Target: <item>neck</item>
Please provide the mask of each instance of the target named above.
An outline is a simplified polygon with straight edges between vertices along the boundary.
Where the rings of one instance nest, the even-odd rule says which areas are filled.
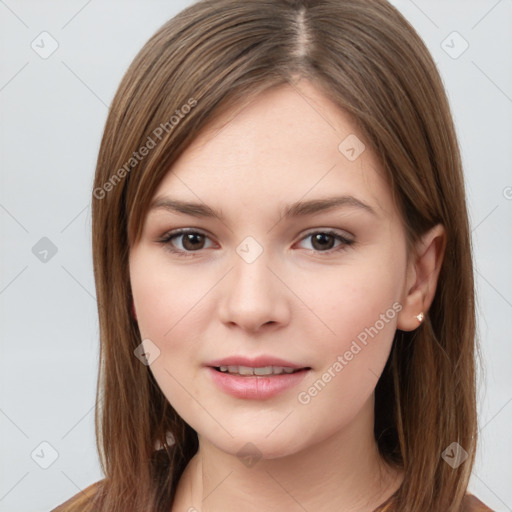
[[[221,450],[204,438],[199,436],[199,449],[187,466],[179,483],[172,512],[232,512],[236,511],[253,512],[264,510],[313,510],[319,512],[371,512],[397,489],[402,479],[401,473],[387,466],[379,455],[373,432],[373,396],[349,425],[317,443],[285,457],[275,458],[261,458],[251,464],[244,464],[238,456]]]

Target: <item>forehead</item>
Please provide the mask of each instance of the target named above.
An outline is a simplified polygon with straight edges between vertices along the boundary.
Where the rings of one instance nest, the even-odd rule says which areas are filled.
[[[378,162],[347,115],[306,80],[294,86],[284,85],[264,92],[243,108],[215,119],[203,130],[172,166],[155,193],[155,198],[171,195],[180,200],[199,201],[228,212],[232,205],[234,213],[241,208],[250,213],[262,212],[274,206],[279,209],[285,204],[300,200],[346,194],[358,197],[389,215],[394,211],[389,190]]]

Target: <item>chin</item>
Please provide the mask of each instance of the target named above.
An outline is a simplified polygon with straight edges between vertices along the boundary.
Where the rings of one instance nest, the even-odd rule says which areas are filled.
[[[304,448],[299,432],[296,434],[288,431],[286,434],[286,440],[277,435],[274,438],[274,433],[267,437],[267,433],[254,433],[254,435],[246,432],[239,435],[230,430],[234,437],[225,436],[221,443],[209,438],[209,442],[215,444],[219,450],[237,457],[243,462],[246,458],[253,459],[255,461],[262,459],[276,459],[285,457],[296,454]],[[301,439],[301,443],[290,443],[290,437]],[[247,464],[249,468],[251,464]]]

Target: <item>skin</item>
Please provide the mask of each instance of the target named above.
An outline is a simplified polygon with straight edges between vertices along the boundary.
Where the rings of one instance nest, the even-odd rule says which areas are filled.
[[[407,260],[405,231],[378,162],[368,147],[352,162],[337,147],[349,134],[358,134],[350,119],[305,79],[295,87],[287,85],[263,93],[234,117],[216,119],[177,160],[154,195],[203,203],[223,213],[224,220],[194,217],[159,208],[148,211],[141,239],[130,250],[130,278],[141,339],[150,339],[161,353],[149,366],[165,396],[185,421],[199,434],[200,447],[180,479],[172,512],[253,511],[371,511],[397,489],[404,475],[381,461],[374,436],[374,390],[389,355],[396,329],[413,330],[420,325],[415,315],[427,311],[433,299],[445,244],[443,226],[436,226],[419,241],[415,255]],[[204,364],[214,359],[234,355],[270,354],[313,369],[299,385],[267,400],[250,400],[232,397],[213,384]],[[350,205],[304,217],[280,219],[280,211],[289,203],[349,193],[370,206],[376,214]],[[352,359],[307,403],[300,403],[297,396],[312,386],[351,346],[365,327],[384,325]],[[250,264],[235,250],[247,236],[253,237],[264,251]],[[161,238],[177,228],[194,228],[207,236],[188,243],[183,235],[163,244]],[[248,468],[236,453],[250,441],[261,458]],[[346,246],[329,235],[319,245],[311,235],[329,229],[356,242]],[[390,309],[396,314],[386,322],[375,323]],[[191,255],[183,258],[167,250],[171,246]]]

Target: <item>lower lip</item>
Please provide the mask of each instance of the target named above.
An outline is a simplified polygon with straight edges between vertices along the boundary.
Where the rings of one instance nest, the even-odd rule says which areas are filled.
[[[212,379],[223,391],[237,398],[261,400],[273,397],[280,393],[297,385],[311,371],[306,369],[290,374],[283,374],[268,376],[241,376],[218,371],[214,368],[208,367]]]

